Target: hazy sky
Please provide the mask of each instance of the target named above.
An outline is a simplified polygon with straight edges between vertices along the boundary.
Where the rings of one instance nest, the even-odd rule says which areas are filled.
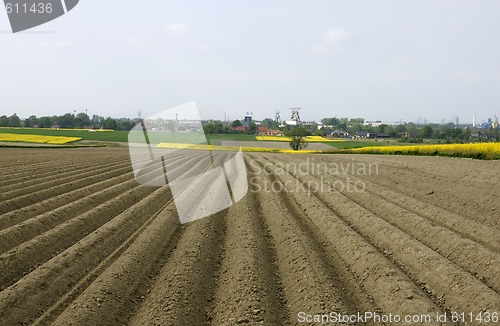
[[[274,116],[275,110],[280,110],[283,119],[289,119],[289,107],[301,107],[302,120],[319,120],[324,117],[363,117],[369,120],[398,121],[450,121],[455,114],[463,122],[471,122],[473,113],[477,113],[478,122],[500,114],[500,1],[421,0],[401,1],[364,0],[284,1],[141,1],[113,0],[99,1],[81,0],[77,7],[60,18],[26,32],[11,34],[6,12],[0,9],[0,115],[16,113],[21,117],[62,114],[73,111],[117,117],[136,117],[139,110],[146,116],[186,102],[196,101],[202,116],[223,120],[225,111],[231,119],[241,118],[248,110],[257,119]]]

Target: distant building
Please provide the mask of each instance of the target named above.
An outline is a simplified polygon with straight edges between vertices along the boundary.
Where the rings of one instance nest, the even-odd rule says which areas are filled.
[[[266,134],[269,130],[269,128],[265,126],[259,126],[258,128],[258,132],[262,134]]]
[[[243,125],[239,126],[233,127],[230,129],[237,131],[247,131],[247,127]]]
[[[373,138],[377,137],[377,134],[372,132],[362,131],[358,131],[357,133],[356,131],[356,136],[362,138]]]

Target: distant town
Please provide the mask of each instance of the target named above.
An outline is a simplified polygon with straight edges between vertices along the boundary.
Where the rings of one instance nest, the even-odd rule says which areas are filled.
[[[497,116],[489,117],[486,121],[478,122],[475,114],[471,116],[470,123],[460,123],[457,116],[455,122],[441,123],[428,123],[368,121],[362,118],[349,118],[327,117],[319,121],[303,121],[300,114],[302,108],[290,108],[284,120],[280,111],[276,111],[273,117],[266,118],[262,120],[255,120],[252,113],[247,112],[242,119],[231,120],[227,119],[221,120],[211,119],[201,121],[205,134],[252,134],[281,136],[295,128],[303,128],[310,135],[327,137],[352,139],[359,138],[370,138],[375,139],[396,138],[403,142],[419,143],[426,139],[435,139],[445,142],[500,141],[500,130]],[[139,118],[115,118],[96,115],[89,116],[86,112],[75,112],[57,116],[49,116],[37,117],[33,115],[23,119],[14,114],[10,116],[0,116],[0,127],[48,128],[57,129],[73,128],[78,129],[105,129],[126,131],[131,129],[143,119]],[[146,120],[151,129],[170,131],[188,132],[193,130],[192,121],[177,120],[165,121],[159,125],[157,120]]]

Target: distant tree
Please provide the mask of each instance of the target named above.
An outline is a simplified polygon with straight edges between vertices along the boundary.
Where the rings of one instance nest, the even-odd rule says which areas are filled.
[[[433,135],[433,129],[431,125],[425,125],[422,129],[422,137],[425,138],[431,138]]]
[[[39,125],[38,118],[34,115],[29,116],[31,117],[26,118],[23,122],[23,126],[29,128],[33,128],[31,127],[37,126]]]
[[[279,124],[275,121],[269,118],[267,118],[262,121],[262,126],[268,127],[270,129],[277,129],[279,126]]]
[[[293,150],[298,150],[303,149],[307,147],[307,143],[305,142],[305,138],[308,134],[307,130],[305,128],[301,127],[297,127],[286,133],[286,136],[291,137],[290,146]]]
[[[402,133],[407,132],[407,128],[405,124],[400,124],[396,126],[395,125],[395,129],[394,127],[396,133]]]
[[[313,134],[317,136],[322,136],[322,137],[326,136],[326,130],[325,132],[324,128],[320,128],[322,129],[316,129]]]
[[[255,134],[257,130],[257,127],[255,123],[254,122],[250,122],[248,126],[248,133],[251,134]]]
[[[411,137],[416,137],[417,135],[417,128],[415,124],[411,122],[406,125],[406,130],[408,133],[410,138]]]
[[[221,122],[216,120],[211,120],[204,123],[203,124],[203,128],[206,134],[220,134],[225,132],[226,130]]]
[[[385,133],[389,126],[386,124],[382,124],[377,127],[378,128],[378,132],[381,133]]]
[[[231,127],[235,128],[241,126],[242,126],[242,122],[238,119],[234,120],[231,124]]]
[[[104,129],[108,129],[115,130],[117,129],[117,124],[116,120],[110,117],[108,117],[104,120],[103,127]]]
[[[50,117],[44,116],[45,117],[41,117],[38,119],[39,127],[42,128],[48,128],[53,127],[51,126],[55,124],[54,120]]]
[[[78,113],[74,119],[74,126],[77,128],[82,128],[85,126],[89,126],[91,123],[90,119],[88,115],[84,113]]]
[[[335,126],[339,124],[340,123],[339,119],[338,119],[334,117],[335,118],[325,118],[320,121],[325,125],[331,125]]]
[[[75,117],[72,114],[68,113],[61,116],[57,116],[54,121],[56,125],[58,125],[62,128],[74,128],[74,121]]]
[[[0,127],[9,127],[10,125],[10,119],[5,115],[1,116],[0,117]]]
[[[127,118],[119,118],[121,119],[116,119],[117,129],[115,130],[122,130],[127,131],[132,129],[135,125],[134,121]],[[171,123],[173,128],[170,129],[176,130],[175,129],[175,123],[173,120]]]
[[[21,121],[19,117],[18,117],[16,113],[13,114],[13,115],[9,117],[9,126],[12,127],[21,127]]]
[[[94,128],[98,129],[102,127],[103,127],[103,122],[104,124],[105,119],[104,117],[93,114],[95,115],[92,116],[91,123],[94,127]]]

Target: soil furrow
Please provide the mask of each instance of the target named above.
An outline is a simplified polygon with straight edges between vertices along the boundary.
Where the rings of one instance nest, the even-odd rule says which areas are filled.
[[[277,283],[273,263],[269,260],[271,256],[263,223],[259,213],[255,208],[259,205],[251,188],[250,191],[241,201],[230,207],[227,213],[223,256],[217,282],[217,286],[214,297],[214,307],[210,314],[211,325],[231,325],[244,323],[250,325],[283,325],[283,316],[279,302]]]
[[[35,269],[41,264],[47,261],[89,234],[96,231],[99,232],[100,227],[131,207],[153,192],[152,188],[139,187],[130,190],[108,201],[45,232],[0,255],[0,268],[4,271],[0,276],[0,289],[6,288],[18,280],[24,275]]]
[[[439,298],[441,306],[450,311],[479,312],[483,310],[494,310],[500,302],[500,295],[470,274],[391,224],[351,201],[341,193],[334,191],[326,193],[308,190],[324,202],[329,208],[360,233],[364,234],[375,246],[386,252],[419,284],[435,298]],[[308,175],[301,175],[296,177],[302,182],[314,181],[315,177]],[[468,293],[468,300],[463,300],[463,293]]]
[[[73,293],[69,293],[69,298],[76,297],[63,302],[68,306],[63,312],[61,303],[45,318],[40,319],[39,325],[47,325],[49,321],[51,325],[102,325],[125,324],[144,296],[154,277],[164,263],[176,242],[176,233],[179,228],[179,223],[171,200],[164,208],[153,214],[150,220],[121,245],[110,257],[84,278],[80,296],[72,287]]]
[[[0,202],[0,214],[4,214],[42,201],[43,200],[50,199],[56,196],[68,194],[67,193],[90,185],[101,181],[105,178],[109,178],[130,172],[130,166],[127,166],[116,169],[114,169],[96,174],[88,175],[88,173],[72,178],[68,178],[65,182],[53,187],[36,191],[33,193],[23,195]]]
[[[0,231],[0,237],[2,241],[0,244],[0,254],[53,228],[77,216],[85,213],[96,207],[100,206],[104,203],[109,204],[109,201],[138,186],[135,182],[125,175],[125,176],[115,178],[112,182],[117,184],[99,191],[94,192],[88,196],[61,206],[55,209],[24,221],[20,222]]]
[[[391,198],[398,198],[397,194],[389,190],[364,180],[366,187],[361,191],[343,192],[344,196],[378,216],[401,229],[429,247],[475,275],[496,291],[500,293],[500,246],[496,232],[481,225],[476,228],[474,241],[465,238],[460,234],[443,227],[443,223],[435,223],[440,216],[431,218],[430,221],[420,214],[415,214],[415,208],[410,209],[412,206],[394,202]],[[318,180],[318,182],[328,181],[331,186],[338,180],[345,182],[356,182],[361,179],[355,176],[331,175],[331,177]],[[327,176],[329,171],[318,171],[323,176]],[[425,215],[428,215],[434,211],[428,208]],[[462,223],[453,219],[454,226]],[[317,179],[318,175],[310,174]],[[418,203],[424,206],[425,203]]]
[[[164,266],[157,276],[136,313],[129,321],[129,325],[208,325],[210,308],[216,279],[216,273],[219,267],[224,233],[224,211],[214,216],[193,222],[183,226],[183,231],[175,247],[168,258]]]
[[[4,229],[38,216],[45,214],[50,214],[64,211],[69,206],[75,205],[76,213],[82,213],[77,208],[79,204],[85,203],[85,198],[94,198],[98,195],[105,195],[100,191],[108,190],[118,184],[128,181],[131,187],[135,185],[131,175],[127,171],[125,174],[117,175],[118,176],[108,175],[104,176],[102,181],[98,181],[94,183],[84,187],[63,193],[54,197],[29,205],[23,206],[16,210],[0,215],[0,230]],[[81,209],[87,210],[84,205]]]
[[[146,198],[128,209],[67,249],[37,268],[14,284],[0,293],[0,319],[5,321],[9,324],[26,324],[31,322],[53,304],[83,277],[111,254],[138,229],[152,217],[168,200],[166,188],[160,188]]]
[[[296,179],[292,175],[278,171],[277,166],[266,165],[266,170],[277,175],[283,190],[287,192],[304,211],[304,213],[313,225],[322,232],[325,242],[343,257],[350,270],[354,273],[361,284],[375,301],[374,311],[404,315],[417,312],[434,314],[442,310],[418,287],[408,277],[401,269],[397,267],[329,208],[316,196],[309,196],[309,191],[303,188],[296,188]],[[263,161],[257,157],[257,161],[267,162],[262,155]]]
[[[332,261],[324,251],[322,246],[314,236],[313,232],[300,221],[305,218],[298,206],[289,199],[285,192],[263,191],[257,191],[260,209],[273,242],[281,280],[288,314],[288,324],[299,324],[299,317],[305,314],[312,315],[333,312],[343,314],[354,313],[361,310],[362,301],[366,309],[367,296],[350,280],[345,279],[347,270],[341,271],[340,260]],[[266,176],[262,167],[257,169],[251,167],[254,163],[249,164],[252,181],[259,189],[263,189],[267,180],[272,183],[277,180],[274,175]]]
[[[23,196],[38,192],[38,191],[56,187],[69,181],[77,180],[92,174],[100,174],[117,170],[120,168],[130,167],[130,163],[126,161],[120,164],[114,163],[110,166],[110,164],[101,164],[104,166],[94,166],[78,169],[76,168],[68,173],[58,173],[47,178],[43,178],[37,177],[35,181],[32,179],[26,182],[16,183],[2,189],[1,199],[6,200],[14,198],[19,196]]]

